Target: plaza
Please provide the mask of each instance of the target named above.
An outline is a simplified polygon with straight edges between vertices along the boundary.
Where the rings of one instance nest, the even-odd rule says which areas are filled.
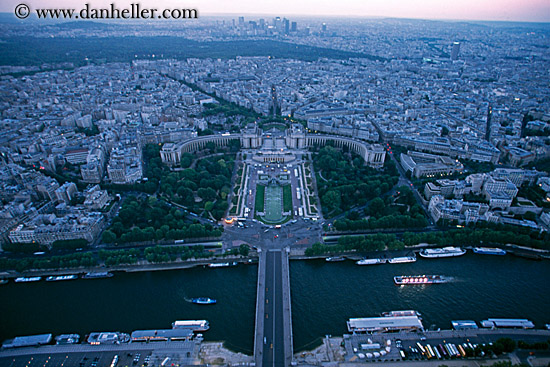
[[[276,125],[264,130],[253,124],[249,124],[240,134],[232,134],[228,133],[192,138],[179,143],[165,144],[160,152],[162,161],[170,166],[178,166],[182,153],[190,153],[200,151],[209,143],[213,143],[217,146],[224,146],[235,140],[239,140],[241,149],[238,155],[238,173],[234,183],[234,190],[227,217],[237,220],[259,220],[269,225],[277,225],[296,218],[312,219],[316,220],[321,218],[321,210],[315,187],[315,173],[311,164],[311,156],[307,149],[314,146],[323,146],[330,143],[339,148],[346,148],[362,157],[366,164],[375,168],[382,168],[385,158],[385,151],[381,145],[368,143],[357,139],[336,135],[308,133],[300,124],[293,124],[288,128],[284,125]]]

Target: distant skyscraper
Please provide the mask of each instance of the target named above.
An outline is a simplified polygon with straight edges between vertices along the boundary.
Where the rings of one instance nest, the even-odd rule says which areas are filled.
[[[291,32],[296,32],[297,30],[297,22],[291,22]]]
[[[290,28],[290,23],[288,19],[284,18],[283,21],[284,28],[284,32],[285,34],[289,34]]]
[[[452,47],[451,56],[451,60],[453,61],[458,60],[458,57],[460,49],[460,43],[458,42],[454,42]]]
[[[322,31],[323,33],[327,31],[327,27],[326,23],[323,23],[322,26]]]
[[[242,27],[240,28],[244,27],[244,16],[243,18],[242,16],[238,18],[239,27]]]
[[[491,129],[492,110],[492,106],[489,104],[487,112],[486,126],[485,139],[486,141],[490,141]]]

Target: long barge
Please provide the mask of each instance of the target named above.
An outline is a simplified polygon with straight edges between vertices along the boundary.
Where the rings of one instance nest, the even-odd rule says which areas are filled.
[[[398,311],[394,311],[382,312],[381,315],[385,317],[396,317],[411,316],[415,316],[420,317],[421,315],[418,311],[414,310],[396,310]]]
[[[41,276],[38,276],[34,277],[19,277],[14,280],[17,283],[36,282],[39,281],[43,278]]]
[[[48,276],[46,279],[47,282],[60,281],[69,280],[73,280],[78,278],[78,276],[76,275],[64,275],[60,276]]]
[[[388,259],[388,263],[395,264],[403,263],[407,263],[416,262],[417,260],[416,256],[405,256],[403,257],[393,257],[395,258]]]
[[[535,326],[533,322],[527,319],[508,319],[494,318],[490,318],[481,322],[482,327],[495,329],[498,328],[512,328],[529,329],[533,329]]]
[[[369,265],[382,264],[386,263],[386,260],[384,259],[376,258],[374,259],[363,259],[356,262],[357,265]]]
[[[449,246],[449,247],[440,248],[426,249],[420,251],[419,254],[421,257],[428,258],[433,258],[452,257],[461,256],[465,254],[466,250],[456,247]]]
[[[113,276],[113,274],[109,272],[91,272],[87,273],[81,278],[86,279],[90,279],[105,278],[109,278]]]
[[[475,247],[472,249],[474,253],[478,254],[493,255],[505,255],[507,254],[506,250],[505,250],[498,248],[479,247]]]

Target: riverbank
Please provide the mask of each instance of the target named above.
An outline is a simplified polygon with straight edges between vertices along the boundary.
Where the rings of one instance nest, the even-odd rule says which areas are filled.
[[[198,340],[164,342],[93,345],[87,344],[59,345],[50,345],[0,350],[0,363],[7,362],[14,366],[25,366],[30,355],[34,362],[55,363],[59,361],[74,365],[84,359],[111,362],[116,354],[122,362],[128,364],[133,360],[148,360],[155,365],[167,360],[173,363],[188,365],[237,366],[249,366],[255,364],[255,357],[227,349],[222,342],[206,342]],[[405,359],[397,358],[383,362],[365,359],[361,354],[348,351],[345,345],[351,337],[358,338],[359,336],[344,335],[343,337],[325,336],[322,345],[312,350],[296,353],[293,357],[293,364],[308,366],[341,367],[376,366],[385,365],[389,363],[393,366],[411,367],[432,366],[477,367],[484,366],[488,367],[505,363],[512,365],[524,364],[534,366],[545,366],[550,360],[547,351],[519,350],[497,356],[488,356],[479,358],[439,359]],[[509,336],[546,338],[549,332],[531,330],[487,331],[483,333],[487,341],[496,340],[505,332]],[[420,336],[414,333],[401,333],[397,334],[373,334],[364,337],[400,339],[405,344],[419,339]],[[442,338],[454,338],[453,331],[447,330],[438,332],[428,332],[424,335],[429,339],[421,344],[436,343]],[[470,330],[469,335],[463,334],[462,338],[468,337],[474,343],[478,333]]]
[[[13,270],[6,270],[0,273],[1,278],[10,279],[18,277],[43,276],[76,275],[92,272],[141,272],[175,270],[186,269],[203,266],[207,266],[212,263],[216,263],[227,262],[231,263],[236,262],[242,264],[255,264],[259,260],[256,252],[250,256],[227,256],[223,258],[215,258],[195,260],[179,260],[174,262],[164,263],[152,263],[142,260],[135,264],[112,266],[107,266],[103,265],[92,267],[69,268],[57,269],[31,269],[20,272]],[[307,260],[326,259],[327,257],[340,255],[349,260],[356,261],[365,257],[364,254],[374,258],[378,257],[389,258],[406,254],[418,253],[422,249],[435,247],[430,244],[421,244],[409,247],[402,250],[391,250],[375,251],[363,254],[357,251],[353,251],[336,253],[331,253],[309,256],[305,255],[305,249],[291,249],[289,256],[290,260]],[[534,260],[550,259],[550,251],[509,244],[500,247],[506,250],[508,254]],[[472,246],[462,247],[471,251]]]
[[[415,263],[392,264],[377,266],[357,266],[353,261],[327,262],[322,257],[309,261],[294,261],[290,263],[290,274],[293,338],[296,352],[310,350],[321,344],[324,334],[341,335],[346,333],[346,320],[356,317],[376,317],[383,311],[413,309],[422,313],[424,326],[431,329],[449,328],[451,320],[473,320],[477,322],[491,318],[528,318],[539,328],[550,322],[548,284],[550,280],[550,271],[545,261],[535,261],[508,256],[477,255],[470,251],[464,256],[442,259],[420,259]],[[91,281],[84,279],[59,282],[10,283],[0,287],[0,297],[11,300],[0,307],[1,338],[5,339],[20,335],[76,333],[83,335],[99,330],[116,330],[124,332],[140,329],[148,330],[169,327],[173,321],[190,319],[209,320],[211,327],[204,335],[208,341],[227,340],[226,348],[252,355],[257,293],[256,284],[257,266],[236,266],[218,269],[199,266],[193,268],[182,270],[120,272],[111,278]],[[451,283],[429,286],[395,286],[394,276],[405,274],[440,274],[454,278]],[[188,301],[195,297],[211,297],[219,302],[214,306],[197,306]],[[189,263],[163,265],[188,267]]]
[[[200,349],[199,358],[202,365],[249,365],[254,362],[254,357],[246,354],[234,352],[224,347],[223,342],[203,342]]]
[[[441,248],[445,246],[439,246],[432,244],[423,243],[417,245],[411,246],[398,250],[393,250],[387,249],[375,251],[363,252],[357,250],[353,250],[337,252],[328,252],[309,256],[305,254],[305,249],[292,249],[290,255],[291,259],[296,260],[322,259],[334,256],[343,256],[350,260],[359,260],[363,258],[365,253],[372,257],[382,257],[389,258],[392,256],[401,256],[408,253],[408,254],[417,253],[426,248]],[[508,254],[527,258],[542,260],[540,259],[550,259],[550,250],[546,250],[533,248],[511,244],[506,244],[499,246],[490,246],[501,248],[507,251]],[[456,245],[456,247],[460,247],[467,250],[472,250],[475,246],[460,246]],[[483,247],[482,243],[477,247]],[[326,245],[325,246],[330,247],[330,245]]]
[[[227,256],[221,259],[214,259],[178,261],[167,263],[150,263],[145,261],[141,261],[135,264],[129,265],[107,266],[103,265],[92,267],[66,268],[60,269],[39,269],[33,270],[31,269],[20,272],[13,270],[6,270],[1,273],[2,278],[10,279],[23,276],[23,277],[40,276],[77,275],[92,272],[124,272],[129,273],[138,272],[161,271],[187,269],[203,266],[207,266],[213,263],[223,263],[227,262],[231,263],[248,264],[257,264],[257,257],[252,256],[246,257]]]

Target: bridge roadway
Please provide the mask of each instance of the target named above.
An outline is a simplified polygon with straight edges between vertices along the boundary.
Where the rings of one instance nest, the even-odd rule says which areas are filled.
[[[293,354],[291,324],[290,291],[289,277],[288,254],[285,249],[267,249],[261,252],[258,273],[257,306],[254,353],[257,367],[287,367],[291,365]]]

